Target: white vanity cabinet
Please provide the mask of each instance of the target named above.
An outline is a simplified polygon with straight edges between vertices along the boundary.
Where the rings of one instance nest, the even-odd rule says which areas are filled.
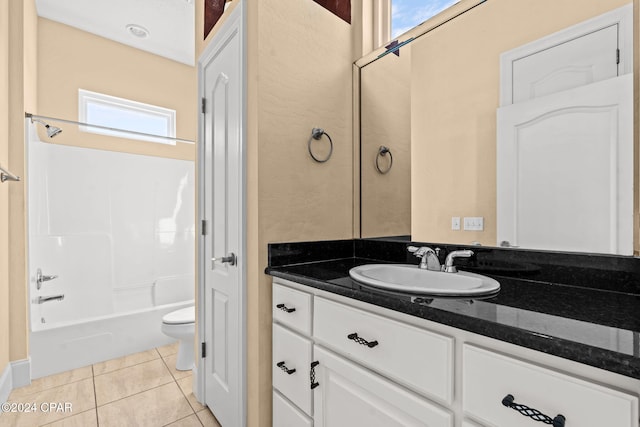
[[[534,427],[546,424],[527,417],[501,402],[508,395],[512,395],[514,404],[527,405],[552,418],[562,414],[566,420],[565,427],[639,427],[638,399],[640,381],[421,319],[416,318],[275,277],[273,287],[273,427],[387,427],[392,426],[455,427]]]
[[[463,410],[468,414],[491,426],[540,425],[517,410],[503,405],[501,400],[510,395],[514,404],[532,408],[542,413],[536,415],[539,419],[545,416],[550,420],[560,416],[566,419],[566,426],[593,426],[638,427],[638,397],[604,386],[570,376],[501,354],[471,345],[465,344],[463,348],[463,399]],[[530,409],[517,406],[522,412],[531,413]]]
[[[316,427],[402,427],[453,427],[453,415],[449,412],[387,379],[375,374],[363,367],[319,346],[314,346],[314,358],[320,363],[315,367],[317,386],[314,391],[314,423]]]
[[[441,401],[450,401],[452,397],[452,365],[453,339],[433,333],[289,287],[276,280],[273,286],[273,414],[273,427],[293,427],[313,425],[317,427],[391,427],[395,426],[436,427],[453,427],[453,414],[413,390],[418,390]],[[376,334],[380,343],[365,340],[356,334]]]

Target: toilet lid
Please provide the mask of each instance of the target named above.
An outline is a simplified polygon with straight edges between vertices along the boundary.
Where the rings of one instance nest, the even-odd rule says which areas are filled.
[[[195,306],[192,306],[171,312],[163,316],[162,321],[166,324],[178,324],[195,323]]]

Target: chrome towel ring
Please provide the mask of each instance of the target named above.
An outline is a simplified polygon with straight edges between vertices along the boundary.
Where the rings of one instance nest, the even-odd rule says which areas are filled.
[[[308,143],[308,149],[309,153],[314,160],[319,163],[323,163],[327,161],[331,158],[333,150],[333,143],[331,138],[328,133],[326,133],[323,129],[319,128],[313,128]],[[323,159],[316,157],[312,151],[311,144],[313,140],[320,140],[325,134],[329,141],[330,145],[330,149],[328,155]]]
[[[378,151],[376,155],[375,164],[377,171],[381,174],[386,174],[391,170],[393,162],[393,157],[391,152],[389,148],[384,146],[380,146]],[[386,169],[381,169],[379,161],[381,157],[385,157],[388,153],[389,157],[389,161],[388,165]]]

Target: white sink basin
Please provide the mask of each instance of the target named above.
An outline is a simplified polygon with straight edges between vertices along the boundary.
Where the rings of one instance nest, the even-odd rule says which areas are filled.
[[[420,269],[417,265],[394,264],[369,264],[353,268],[349,271],[350,277],[361,283],[386,290],[424,295],[445,296],[480,296],[497,292],[500,288],[500,283],[491,278],[477,274],[461,271],[450,273]]]

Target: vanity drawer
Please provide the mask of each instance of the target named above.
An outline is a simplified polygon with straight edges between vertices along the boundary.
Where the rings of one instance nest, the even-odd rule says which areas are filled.
[[[453,339],[339,303],[316,296],[314,303],[314,337],[336,351],[373,369],[412,389],[446,403],[451,403],[453,396]],[[371,342],[368,346],[364,341]]]
[[[273,288],[273,319],[279,323],[286,325],[306,335],[311,335],[311,313],[312,295],[305,292],[299,291],[279,284],[274,281]]]
[[[311,393],[309,376],[313,345],[312,341],[282,326],[273,324],[273,357],[272,380],[273,386],[308,415],[312,415],[311,406]]]
[[[535,426],[539,423],[502,404],[502,400],[508,395],[512,395],[515,403],[534,408],[553,419],[560,414],[566,418],[566,426],[595,427],[603,426],[630,427],[638,427],[638,397],[531,364],[470,345],[463,345],[463,410],[468,414],[491,426]]]
[[[304,414],[291,403],[274,390],[273,393],[273,426],[282,427],[312,427],[313,423],[311,419]]]

